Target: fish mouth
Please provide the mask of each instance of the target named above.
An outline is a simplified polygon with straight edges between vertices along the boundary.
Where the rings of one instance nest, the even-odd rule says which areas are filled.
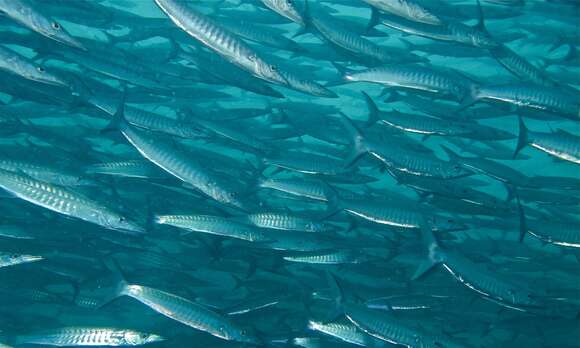
[[[22,255],[21,257],[22,263],[28,263],[40,261],[44,259],[45,258],[41,256],[27,255]]]
[[[74,48],[76,48],[85,52],[88,52],[88,50],[80,41],[69,35],[51,35],[50,37],[55,40],[67,46]]]

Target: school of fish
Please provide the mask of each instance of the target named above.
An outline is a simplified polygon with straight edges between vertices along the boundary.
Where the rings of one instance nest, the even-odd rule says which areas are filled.
[[[580,4],[574,0],[0,0],[0,348],[99,346],[196,347],[301,347],[305,348],[388,347],[430,348],[483,347],[574,348],[580,342]]]

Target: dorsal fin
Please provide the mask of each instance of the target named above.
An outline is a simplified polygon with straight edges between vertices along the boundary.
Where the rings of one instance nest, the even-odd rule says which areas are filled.
[[[483,32],[488,33],[487,29],[485,25],[485,21],[482,8],[480,1],[481,0],[476,0],[477,12],[477,17],[478,21],[474,28],[478,29],[478,30]]]

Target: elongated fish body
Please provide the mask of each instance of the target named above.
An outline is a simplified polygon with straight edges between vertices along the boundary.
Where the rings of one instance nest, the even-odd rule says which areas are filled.
[[[144,333],[131,330],[111,328],[89,327],[66,327],[61,328],[16,336],[16,342],[19,344],[25,344],[42,345],[64,347],[89,346],[136,346],[163,341],[162,337],[154,334]]]
[[[362,0],[365,2],[378,9],[407,19],[411,21],[434,25],[441,25],[442,21],[434,14],[419,4],[411,0]]]
[[[314,12],[309,19],[309,24],[314,28],[316,33],[325,41],[329,43],[339,51],[344,51],[347,55],[359,60],[363,63],[371,66],[378,65],[390,62],[395,62],[404,60],[407,62],[417,61],[418,56],[412,59],[410,54],[401,57],[397,57],[389,53],[387,48],[382,47],[367,39],[362,37],[357,33],[350,31],[344,27],[341,22],[323,13],[319,10]]]
[[[137,127],[170,135],[189,139],[193,139],[203,137],[204,134],[199,127],[192,123],[185,122],[160,115],[159,114],[133,107],[125,106],[124,116],[127,122]],[[105,110],[109,114],[113,115],[116,107],[108,98],[100,98],[99,103]]]
[[[497,180],[520,186],[525,186],[529,178],[520,172],[505,164],[484,158],[480,157],[472,157],[460,156],[446,147],[442,146],[443,149],[454,162],[459,164],[469,170],[486,175]]]
[[[21,264],[39,261],[44,259],[43,257],[39,256],[28,255],[22,254],[12,253],[0,251],[0,268],[2,268]]]
[[[40,181],[62,186],[74,186],[93,185],[93,182],[72,171],[57,167],[51,167],[22,160],[0,159],[0,169],[17,173],[20,172]]]
[[[296,5],[297,2],[293,0],[260,0],[264,5],[282,16],[300,25],[304,25],[304,19],[301,14],[300,10]]]
[[[144,229],[117,212],[95,201],[89,199],[79,193],[54,185],[43,182],[21,174],[7,171],[0,169],[0,187],[18,197],[31,203],[61,214],[73,217],[102,226],[109,229],[132,233],[143,233]]]
[[[85,167],[85,172],[89,174],[95,174],[117,176],[123,177],[146,178],[167,178],[168,176],[156,166],[148,160],[129,160],[125,161],[118,161],[98,163]]]
[[[274,156],[263,159],[264,164],[271,165],[281,168],[306,174],[315,174],[336,175],[348,172],[348,170],[344,169],[344,163],[340,160],[332,157],[297,151],[288,151],[281,155]]]
[[[260,152],[266,152],[273,148],[257,138],[235,128],[230,126],[224,125],[223,122],[215,122],[199,118],[192,118],[192,122],[199,125],[200,127],[208,130],[212,133],[237,143],[252,150]]]
[[[437,231],[452,231],[464,229],[464,226],[454,221],[453,219],[435,215],[427,216],[416,210],[383,203],[360,201],[348,200],[342,199],[338,204],[339,208],[353,215],[375,223],[396,227],[408,229],[415,229],[419,228],[424,220],[429,221],[431,227]]]
[[[292,40],[275,31],[268,27],[255,25],[250,22],[237,20],[235,21],[227,21],[218,17],[217,21],[225,28],[231,32],[245,39],[280,49],[297,52],[301,50],[300,46]]]
[[[563,160],[578,164],[580,164],[580,137],[574,135],[570,133],[560,130],[552,133],[532,132],[528,130],[520,119],[520,135],[516,152],[516,154],[527,144],[543,152]]]
[[[434,25],[412,21],[399,16],[385,15],[381,17],[383,24],[389,27],[406,33],[443,41],[449,41],[472,46],[489,49],[497,47],[500,44],[494,40],[486,32],[474,27],[468,26],[459,22],[446,22],[439,25]]]
[[[265,212],[263,213],[256,213],[247,215],[243,219],[258,227],[289,231],[316,232],[328,232],[332,228],[322,221],[318,221],[307,219],[294,215],[286,213]]]
[[[167,89],[158,80],[155,72],[142,62],[133,57],[129,56],[121,51],[115,51],[111,49],[104,49],[97,43],[90,43],[91,52],[82,52],[77,50],[67,49],[63,49],[54,53],[74,62],[88,69],[113,78],[128,82],[134,85],[145,87],[151,89]],[[85,44],[90,44],[87,40]]]
[[[0,12],[2,12],[15,21],[44,36],[61,43],[76,48],[86,50],[80,42],[74,38],[56,21],[39,12],[34,6],[26,0],[0,0]]]
[[[124,121],[120,122],[120,130],[127,140],[146,158],[165,171],[179,179],[191,185],[198,190],[219,202],[237,207],[245,210],[245,206],[241,201],[237,199],[237,193],[231,190],[226,183],[220,182],[216,174],[210,172],[207,167],[200,163],[194,158],[178,152],[153,138],[147,136],[139,130],[133,128]]]
[[[393,112],[382,113],[381,116],[380,122],[390,126],[407,132],[428,135],[455,136],[464,136],[472,133],[472,130],[470,129],[463,123],[422,116],[411,114],[404,114],[397,111],[391,111]]]
[[[266,234],[255,227],[238,223],[222,217],[205,215],[160,215],[156,217],[156,223],[161,224],[170,225],[192,231],[230,237],[254,242],[268,240]]]
[[[482,86],[476,89],[474,96],[475,100],[479,100],[494,101],[511,104],[519,107],[552,113],[556,115],[574,120],[580,119],[580,100],[577,95],[573,95],[565,91],[549,87],[531,84],[520,83],[518,84],[513,84],[489,86]]]
[[[573,222],[567,223],[553,221],[537,220],[528,220],[526,224],[528,233],[546,243],[575,248],[580,248],[580,233]]]
[[[286,79],[278,72],[276,67],[268,63],[263,59],[240,39],[221,26],[216,22],[202,14],[195,11],[188,7],[185,2],[181,2],[174,0],[155,0],[155,2],[168,17],[178,26],[194,38],[213,50],[227,60],[239,66],[257,77],[276,84],[286,84]]]
[[[508,308],[514,309],[520,311],[524,311],[541,308],[532,291],[527,287],[510,278],[505,278],[484,266],[475,263],[457,252],[444,249],[439,245],[432,232],[424,223],[421,227],[422,242],[426,252],[426,258],[418,268],[413,278],[416,279],[431,269],[435,265],[440,264],[456,279],[466,287],[479,294],[484,298]]]
[[[313,179],[309,180],[293,178],[269,178],[263,179],[259,182],[259,187],[271,189],[318,201],[328,202],[330,197],[334,194],[326,183],[322,181]]]
[[[518,310],[525,310],[526,307],[536,307],[537,303],[532,296],[531,290],[520,284],[507,278],[503,278],[496,273],[478,265],[457,253],[445,252],[442,257],[443,261],[443,267],[450,273],[460,282],[469,288],[483,296],[501,305]]]
[[[542,71],[504,45],[501,45],[496,48],[489,51],[494,58],[508,70],[521,79],[525,81],[529,81],[541,85],[553,87],[558,86],[555,82],[546,77]]]
[[[356,326],[349,322],[336,321],[332,322],[322,322],[311,320],[308,323],[308,329],[315,331],[331,336],[345,342],[364,347],[375,347],[376,343],[372,337],[370,337],[365,333],[360,331]]]
[[[49,72],[43,67],[24,57],[10,49],[0,46],[0,69],[27,79],[51,85],[56,85],[66,87],[70,86],[68,83],[58,76]]]
[[[434,157],[430,157],[422,154],[406,151],[402,149],[389,149],[389,151],[384,151],[376,153],[382,161],[386,163],[392,169],[408,174],[425,177],[445,179],[458,178],[470,175],[474,173],[462,167],[459,163],[452,161],[447,162]],[[399,150],[398,153],[392,150]]]
[[[214,336],[225,340],[250,343],[259,343],[258,339],[239,326],[222,315],[209,309],[204,306],[173,294],[145,286],[130,284],[123,284],[120,295],[125,295],[133,298],[144,304],[155,311],[165,316],[195,329],[206,332]]]
[[[345,314],[348,319],[361,330],[370,335],[386,342],[407,347],[435,348],[442,347],[457,348],[466,346],[453,341],[449,338],[420,329],[401,319],[392,315],[386,315],[385,312],[368,309],[360,305],[352,304],[345,304]]]
[[[287,261],[300,263],[317,264],[328,264],[332,265],[343,264],[355,264],[364,262],[368,260],[362,253],[349,249],[344,249],[342,250],[325,250],[319,251],[298,253],[286,255],[282,258]]]
[[[339,96],[332,91],[311,80],[304,79],[288,71],[280,71],[280,75],[282,75],[287,83],[283,86],[311,95],[327,98],[336,98]]]
[[[180,57],[196,65],[198,69],[205,73],[204,77],[205,83],[211,83],[210,77],[216,79],[215,83],[226,83],[255,93],[279,98],[283,98],[284,96],[272,88],[264,81],[258,78],[246,71],[224,59],[220,56],[216,54],[209,54],[199,50],[192,54],[179,54]]]
[[[370,82],[382,84],[386,86],[428,92],[458,101],[462,101],[465,97],[469,96],[471,90],[474,83],[458,74],[454,74],[447,71],[441,71],[426,67],[414,65],[391,65],[393,66],[379,67],[356,72],[349,72],[344,76],[344,80],[356,82]]]

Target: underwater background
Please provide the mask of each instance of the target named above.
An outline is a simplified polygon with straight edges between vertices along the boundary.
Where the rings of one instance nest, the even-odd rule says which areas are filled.
[[[580,340],[580,191],[579,2],[572,0],[33,0],[0,0],[0,347],[89,346],[208,347],[578,347]]]

